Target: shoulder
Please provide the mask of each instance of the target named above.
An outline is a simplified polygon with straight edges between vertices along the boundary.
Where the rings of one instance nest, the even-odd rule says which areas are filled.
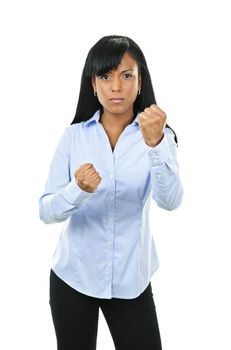
[[[176,135],[173,129],[167,126],[164,131],[165,135],[169,142],[177,145],[177,140]]]
[[[70,137],[74,136],[79,133],[79,131],[83,129],[83,122],[79,122],[81,123],[76,123],[66,126],[65,130],[65,134],[66,134]]]
[[[68,125],[65,127],[60,139],[60,144],[65,145],[66,145],[66,147],[71,144],[76,137],[80,134],[80,130],[82,129],[82,123],[76,123],[74,124]]]
[[[174,132],[169,127],[165,127],[164,132],[165,136],[169,139],[174,139]]]

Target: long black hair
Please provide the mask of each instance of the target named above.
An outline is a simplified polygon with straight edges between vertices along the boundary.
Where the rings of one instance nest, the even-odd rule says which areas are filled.
[[[133,40],[126,36],[116,35],[109,35],[101,38],[90,50],[87,56],[84,67],[82,72],[79,97],[75,115],[71,124],[73,124],[89,120],[98,109],[102,115],[103,107],[100,103],[97,97],[94,96],[94,92],[91,81],[92,77],[102,75],[118,67],[125,52],[129,53],[137,63],[138,67],[138,72],[142,79],[142,86],[140,94],[137,97],[133,105],[134,119],[138,112],[142,112],[146,107],[150,107],[151,104],[157,104],[155,97],[150,75],[144,55],[141,49]],[[168,124],[165,125],[173,131],[176,143],[178,144],[176,133],[174,131]]]

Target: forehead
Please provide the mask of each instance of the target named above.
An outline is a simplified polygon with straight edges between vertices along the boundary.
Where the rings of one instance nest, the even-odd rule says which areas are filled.
[[[118,67],[117,70],[129,69],[133,69],[138,68],[137,62],[136,62],[128,52],[124,52],[126,53],[124,54]]]

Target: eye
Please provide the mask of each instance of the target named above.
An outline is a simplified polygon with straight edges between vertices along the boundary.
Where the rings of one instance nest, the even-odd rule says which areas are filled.
[[[99,76],[99,79],[104,80],[109,80],[107,79],[103,79],[103,77],[108,77],[108,75],[106,74]]]
[[[133,76],[131,74],[127,73],[123,76],[130,76],[132,79]]]

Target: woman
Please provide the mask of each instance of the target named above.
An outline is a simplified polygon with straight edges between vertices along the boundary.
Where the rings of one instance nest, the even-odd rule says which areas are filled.
[[[50,277],[50,306],[59,350],[83,349],[88,350],[96,349],[99,306],[104,314],[117,350],[157,350],[161,349],[161,341],[150,279],[158,267],[158,259],[152,233],[149,226],[149,209],[152,198],[162,209],[173,210],[181,204],[183,193],[176,156],[177,140],[175,133],[166,123],[166,114],[156,103],[150,76],[144,55],[136,43],[128,37],[113,35],[101,38],[89,51],[82,74],[79,98],[76,113],[71,125],[67,126],[57,146],[50,168],[44,192],[39,200],[40,219],[47,224],[64,222],[62,232],[54,255]]]

